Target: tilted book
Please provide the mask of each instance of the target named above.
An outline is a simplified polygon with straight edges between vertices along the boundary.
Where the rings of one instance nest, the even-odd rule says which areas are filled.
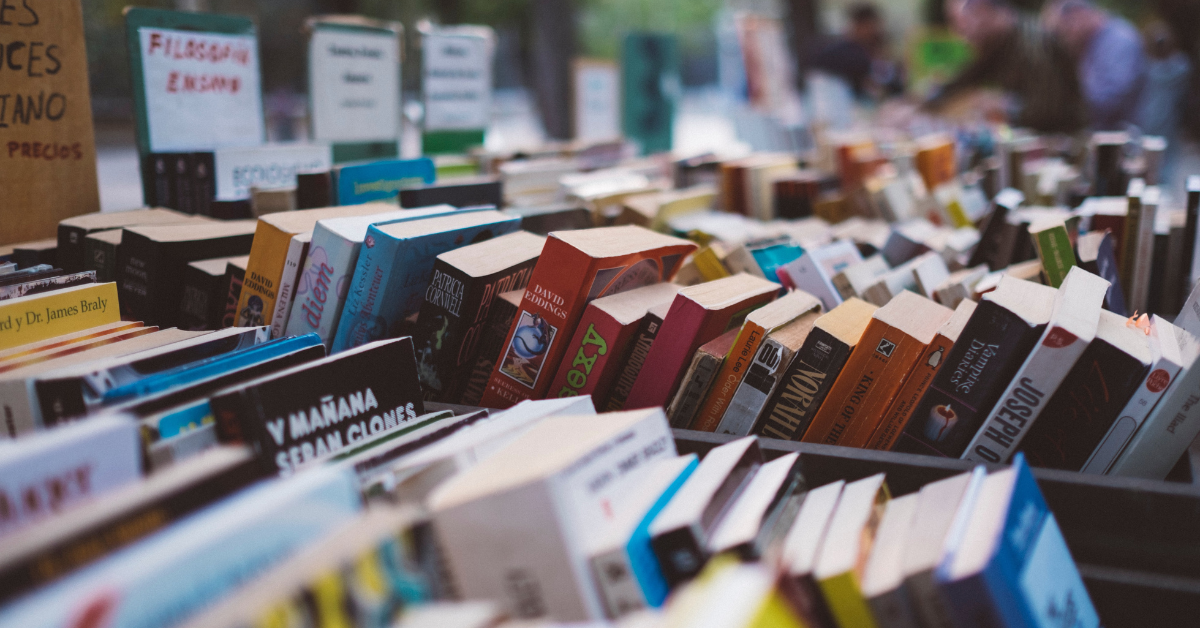
[[[721,419],[716,432],[741,436],[752,434],[766,403],[780,383],[784,374],[821,315],[818,308],[807,313],[770,333],[759,348]]]
[[[877,474],[845,485],[813,568],[813,575],[838,625],[874,628],[878,625],[862,590],[864,570],[890,495],[883,474]]]
[[[851,241],[841,241],[819,248],[806,251],[799,259],[782,266],[777,271],[781,281],[786,277],[793,287],[810,293],[819,298],[825,311],[830,311],[844,301],[831,279],[852,264],[862,261],[862,256]]]
[[[671,306],[672,301],[650,308],[642,319],[635,334],[631,340],[625,356],[621,360],[622,366],[610,390],[608,397],[603,404],[603,410],[609,412],[622,410],[635,383],[658,334],[662,329],[663,322]],[[696,399],[697,405],[703,399]],[[735,333],[740,330],[732,329]]]
[[[502,293],[494,299],[482,332],[475,359],[465,379],[457,402],[471,406],[477,406],[481,400],[494,367],[503,351],[506,335],[518,313],[525,291],[521,289]]]
[[[293,236],[290,242],[285,260],[284,269],[281,275],[274,312],[271,318],[271,334],[273,338],[281,338],[284,333],[295,297],[296,285],[299,279],[299,272],[308,252],[313,232],[309,231]]]
[[[114,323],[120,320],[117,285],[113,283],[81,285],[49,293],[26,296],[0,302],[0,350],[16,347],[106,324]]]
[[[1071,268],[1075,266],[1075,257],[1066,224],[1060,220],[1051,219],[1035,222],[1029,226],[1028,232],[1033,241],[1047,281],[1051,287],[1059,288],[1062,284]]]
[[[24,296],[40,294],[57,291],[65,288],[96,283],[96,271],[84,271],[82,272],[43,278],[21,283],[0,287],[0,301],[18,298]]]
[[[1120,281],[1119,268],[1114,253],[1114,240],[1112,234],[1104,231],[1094,231],[1079,236],[1076,245],[1077,262],[1080,267],[1111,282],[1105,301],[1105,308],[1119,315],[1129,315]]]
[[[728,331],[700,347],[693,356],[692,361],[682,380],[678,390],[667,410],[668,417],[673,427],[683,429],[689,429],[701,404],[711,388],[716,376],[740,333],[740,329],[735,328]]]

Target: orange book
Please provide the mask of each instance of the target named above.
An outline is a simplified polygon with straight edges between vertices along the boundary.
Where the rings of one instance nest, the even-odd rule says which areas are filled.
[[[803,438],[803,442],[863,447],[904,384],[909,374],[938,331],[952,317],[952,311],[920,295],[905,290],[876,312],[858,344]]]
[[[767,334],[809,312],[820,309],[821,305],[817,298],[804,291],[795,291],[749,314],[713,383],[709,393],[693,421],[691,429],[703,431],[715,431],[726,411],[735,393]]]
[[[913,410],[927,389],[976,308],[976,302],[964,298],[958,305],[950,319],[941,329],[918,360],[913,370],[895,400],[885,413],[883,421],[876,427],[865,448],[889,451],[903,431],[911,418]]]
[[[915,157],[915,164],[927,188],[931,191],[943,184],[953,180],[957,175],[957,166],[955,158],[955,147],[953,139],[943,135],[933,135],[919,139],[917,143],[917,151]]]

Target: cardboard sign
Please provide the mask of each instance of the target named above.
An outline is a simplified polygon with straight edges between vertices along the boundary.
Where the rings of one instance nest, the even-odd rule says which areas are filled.
[[[322,22],[312,23],[313,30],[309,45],[309,92],[311,101],[313,137],[318,141],[333,142],[395,141],[400,135],[400,35],[398,26],[394,29]]]
[[[59,220],[100,209],[96,167],[96,159],[81,8],[79,0],[0,0],[0,127],[0,188],[4,196],[0,203],[0,244],[28,241],[54,237]]]
[[[423,85],[425,108],[424,127],[426,131],[471,130],[485,129],[489,124],[492,90],[492,59],[494,38],[490,29],[483,27],[443,27],[429,30],[423,34]]]
[[[573,80],[575,138],[579,140],[612,140],[621,136],[620,119],[620,78],[618,69],[614,63],[598,60],[578,59],[575,63]]]
[[[261,145],[265,138],[257,35],[252,22],[243,18],[136,8],[127,10],[126,16],[139,127],[139,148],[144,152],[181,152],[214,150],[219,148]]]
[[[332,155],[330,146],[326,144],[291,144],[275,146],[271,145],[248,148],[228,148],[215,151],[214,164],[217,200],[227,201],[251,198],[251,188],[270,189],[294,188],[297,184],[297,173],[326,171],[332,168]]]

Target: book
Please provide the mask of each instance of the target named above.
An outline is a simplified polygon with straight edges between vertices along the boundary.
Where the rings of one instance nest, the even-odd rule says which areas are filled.
[[[549,389],[550,396],[557,397],[589,395],[598,407],[604,407],[610,391],[624,365],[620,359],[628,354],[638,328],[651,308],[671,303],[681,288],[673,283],[658,283],[594,300],[585,309]]]
[[[1152,363],[1147,374],[1106,434],[1102,438],[1080,470],[1085,473],[1103,474],[1107,472],[1133,436],[1162,398],[1169,387],[1190,363],[1184,356],[1190,341],[1184,336],[1188,333],[1154,314],[1149,330],[1148,340]]]
[[[494,299],[481,335],[476,358],[463,385],[459,402],[472,406],[477,405],[481,400],[491,374],[503,350],[506,335],[517,315],[525,290],[521,289],[502,293]]]
[[[57,267],[57,238],[48,239],[40,240],[13,245],[13,259],[21,270],[32,266],[44,264]]]
[[[555,374],[551,371],[559,364],[587,304],[594,299],[669,280],[674,276],[684,258],[696,248],[692,243],[632,226],[624,226],[552,233],[549,237],[529,284],[518,315],[506,337],[503,352],[491,376],[481,403],[486,407],[508,407],[524,399],[546,397]],[[636,408],[640,405],[626,402],[626,408]]]
[[[1195,274],[1195,251],[1197,240],[1197,226],[1200,221],[1200,175],[1190,175],[1185,182],[1186,192],[1185,222],[1183,238],[1183,253],[1179,261],[1181,268],[1180,285],[1169,288],[1181,295],[1189,293]]]
[[[140,448],[135,424],[120,418],[98,418],[21,439],[20,445],[5,442],[0,450],[0,499],[5,515],[0,521],[0,538],[140,479],[142,474]]]
[[[188,262],[216,257],[248,254],[254,237],[254,223],[250,221],[212,222],[182,225],[125,227],[118,253],[117,278],[122,311],[134,318],[162,326],[175,326],[182,287],[183,270]]]
[[[337,166],[333,169],[337,205],[354,205],[395,198],[402,189],[410,186],[433,183],[436,177],[436,171],[432,159],[424,157],[414,159],[402,160],[396,159],[375,161],[367,163]]]
[[[93,500],[10,536],[0,554],[0,600],[8,601],[61,578],[140,540],[241,489],[260,478],[259,464],[247,449],[230,447],[217,450],[168,471],[108,492],[99,500]],[[114,425],[110,420],[97,418],[98,422]]]
[[[797,501],[807,488],[800,471],[799,454],[791,453],[764,463],[749,481],[709,539],[707,549],[713,556],[729,552],[746,561],[755,561],[777,550],[796,513]]]
[[[819,300],[804,291],[795,291],[757,309],[746,316],[737,339],[726,358],[694,420],[692,429],[703,431],[715,431],[721,423],[727,409],[752,365],[757,364],[759,349],[770,333],[796,319],[821,308]],[[777,344],[772,344],[772,352],[764,356],[772,366],[771,371],[776,370],[781,356],[777,352],[779,348]],[[766,374],[757,372],[756,377],[761,380]],[[745,424],[746,432],[738,435],[747,435],[749,426]],[[725,427],[733,429],[733,423]]]
[[[326,458],[387,430],[409,424],[425,412],[417,378],[412,339],[408,337],[373,343],[314,362],[301,365],[217,392],[209,399],[221,442],[243,442],[251,445],[259,456],[274,463],[279,473],[288,474],[307,462]]]
[[[761,452],[755,438],[742,438],[712,449],[667,505],[650,524],[651,545],[669,588],[673,589],[698,574],[708,558],[707,546],[710,538],[727,510],[762,464]]]
[[[314,469],[297,477],[265,481],[239,492],[232,497],[192,515],[170,527],[28,595],[0,610],[0,622],[29,626],[58,626],[67,624],[96,606],[98,600],[113,600],[107,617],[116,625],[172,625],[185,620],[245,584],[259,574],[358,517],[363,507],[352,473],[333,469]]]
[[[878,308],[859,299],[852,297],[836,308],[818,319],[788,367],[775,391],[764,407],[754,433],[761,436],[799,441],[804,436],[849,358],[855,349]]]
[[[1066,277],[1068,272],[1075,264],[1075,259],[1066,225],[1061,221],[1052,219],[1045,221],[1035,222],[1031,224],[1028,230],[1033,241],[1047,281],[1051,287],[1059,288]]]
[[[904,292],[875,312],[861,339],[831,389],[825,402],[817,412],[802,441],[813,443],[836,444],[857,447],[864,446],[916,366],[916,362],[934,339],[937,332],[953,315],[953,311],[914,293]]]
[[[914,259],[911,268],[915,286],[914,291],[932,300],[936,300],[936,289],[944,283],[950,276],[950,272],[945,260],[942,255],[932,252]]]
[[[843,301],[852,297],[863,297],[867,289],[876,284],[878,280],[891,270],[881,255],[873,255],[858,263],[852,263],[840,272],[833,276],[832,281]]]
[[[418,313],[431,277],[437,255],[517,230],[518,220],[495,210],[454,214],[414,221],[370,225],[348,291],[344,307],[331,348],[334,353],[378,339],[398,336],[405,331],[404,320]]]
[[[531,617],[547,615],[563,621],[596,620],[605,616],[600,596],[590,577],[586,539],[595,538],[613,519],[612,514],[653,463],[676,455],[669,428],[661,409],[609,414],[603,422],[571,416],[554,417],[541,422],[489,458],[454,477],[434,491],[428,502],[450,570],[454,573],[459,594],[465,597],[496,599],[514,616]]]
[[[1108,313],[1113,319],[1106,319],[1100,308],[1108,286],[1106,281],[1086,271],[1072,269],[1058,291],[1049,321],[1042,335],[964,451],[962,458],[976,462],[1006,462],[1021,445],[1024,438],[1038,429],[1038,418],[1045,413],[1051,423],[1057,419],[1049,404],[1061,389],[1067,396],[1079,393],[1078,387],[1067,387],[1070,372],[1077,368],[1088,355],[1091,343],[1098,337],[1100,327],[1108,327],[1101,320],[1121,319],[1118,315]]]
[[[49,293],[37,294],[0,301],[0,351],[101,325],[117,322],[120,318],[118,303],[118,293],[115,283],[76,285]]]
[[[845,485],[832,516],[813,570],[813,576],[822,592],[831,614],[839,625],[870,628],[878,625],[862,590],[863,572],[870,554],[881,519],[890,496],[883,474],[877,474]]]
[[[664,320],[661,333],[651,347],[645,363],[626,401],[626,407],[631,408],[662,406],[669,400],[679,385],[687,362],[698,347],[733,327],[740,325],[748,314],[772,301],[781,287],[776,283],[741,273],[731,277],[682,289],[673,302]]]
[[[622,367],[614,382],[604,406],[604,411],[609,412],[623,409],[643,367],[673,302],[663,303],[649,309],[641,321],[633,338],[630,342],[627,354],[622,360]],[[697,407],[702,398],[696,400]],[[734,327],[733,332],[740,331]]]
[[[827,533],[829,524],[846,483],[840,480],[812,489],[805,493],[796,516],[785,536],[781,552],[780,568],[783,580],[800,593],[794,596],[797,610],[803,614],[809,625],[836,625],[813,574],[813,569]]]
[[[298,278],[298,285],[293,308],[285,329],[286,333],[296,335],[313,332],[318,333],[328,348],[332,343],[368,228],[373,224],[416,220],[448,214],[455,210],[449,205],[418,210],[401,210],[358,216],[318,220],[314,228],[309,254],[305,259]]]
[[[690,429],[700,405],[708,394],[722,365],[741,332],[741,328],[733,328],[697,349],[676,393],[667,409],[667,415],[673,427],[681,429]]]
[[[123,211],[85,214],[67,218],[59,222],[57,230],[57,263],[68,273],[80,272],[87,269],[85,255],[85,242],[88,235],[107,230],[119,230],[125,226],[155,224],[173,224],[195,220],[187,215],[169,209],[152,208]]]
[[[803,345],[821,314],[818,308],[770,333],[760,347],[724,414],[716,430],[720,433],[744,436],[753,433],[760,422],[768,419],[761,416],[765,405],[781,382],[784,374]]]
[[[1097,628],[1100,621],[1054,516],[1049,510],[1023,456],[1018,454],[1011,467],[990,474],[984,481],[971,514],[965,526],[964,541],[952,559],[939,568],[938,577],[957,623],[976,621],[998,626],[1021,625],[1027,626],[1054,625],[1067,612],[1073,619],[1074,625],[1083,628]]]
[[[142,327],[141,323],[129,321],[120,321],[81,330],[73,333],[56,336],[40,341],[21,345],[5,350],[0,350],[0,367],[7,368],[11,361],[65,347],[74,344],[86,342],[92,339],[116,332]]]
[[[1153,252],[1154,224],[1160,195],[1157,187],[1147,187],[1141,179],[1135,179],[1130,182],[1128,212],[1125,218],[1124,240],[1119,257],[1123,290],[1128,297],[1128,306],[1136,311],[1145,311],[1148,303],[1150,276]]]
[[[503,206],[503,187],[499,178],[487,176],[453,178],[443,182],[411,186],[399,191],[399,205],[404,208],[417,208],[443,204],[461,208],[473,206],[490,205],[496,207]]]
[[[32,378],[28,385],[36,395],[41,425],[51,426],[89,414],[104,404],[106,392],[154,374],[218,355],[233,353],[256,345],[269,339],[266,330],[261,328],[230,328],[130,354],[58,369]]]
[[[76,286],[96,283],[96,271],[83,271],[85,272],[74,273],[42,278],[22,283],[8,285],[0,287],[0,301],[18,298],[24,296],[56,291],[65,288]]]
[[[271,333],[273,338],[281,338],[284,334],[295,298],[300,270],[308,253],[313,233],[310,231],[293,236],[289,245],[283,271],[280,277],[274,312],[271,317]]]
[[[865,448],[879,450],[890,450],[911,419],[915,406],[921,399],[945,360],[946,355],[954,346],[977,306],[974,301],[964,300],[959,303],[950,319],[942,326],[916,362],[913,370],[891,404],[884,413],[883,419],[875,429],[867,443]]]
[[[62,270],[54,267],[52,264],[27,264],[23,265],[18,263],[19,269],[6,274],[0,277],[0,287],[6,287],[43,279],[57,277],[64,274]]]
[[[975,499],[988,473],[983,466],[976,466],[972,471],[926,484],[917,494],[917,503],[911,527],[911,536],[902,556],[902,575],[920,625],[942,628],[954,627],[952,611],[940,588],[937,576],[938,567],[952,558],[963,541],[963,530],[974,508]]]
[[[1142,329],[1126,324],[1126,319],[1110,312],[1102,311],[1094,340],[1067,374],[1058,389],[1046,400],[1042,418],[1035,423],[1019,446],[1031,465],[1077,471],[1082,468],[1096,447],[1118,419],[1120,413],[1142,384],[1153,362],[1147,335]]]
[[[77,338],[73,341],[37,350],[22,351],[36,345],[23,345],[14,349],[14,356],[0,364],[0,372],[7,372],[23,368],[34,364],[72,355],[73,354],[139,337],[159,331],[158,327],[146,327],[138,323],[132,325],[114,328],[106,327],[105,333],[89,334],[85,337]]]
[[[123,238],[123,229],[114,229],[92,233],[86,236],[84,241],[85,259],[85,268],[96,272],[98,282],[103,283],[115,281],[117,277],[117,263],[120,245]]]
[[[1085,270],[1110,282],[1110,287],[1105,298],[1105,309],[1124,316],[1129,314],[1119,276],[1119,270],[1113,250],[1113,237],[1111,233],[1094,231],[1079,236],[1076,245],[1077,263]]]
[[[1030,352],[1041,337],[1052,312],[1056,291],[1052,288],[1003,275],[997,288],[985,294],[954,346],[947,355],[945,367],[940,369],[913,412],[912,418],[892,450],[901,452],[960,457]]]
[[[510,214],[519,216],[521,220],[521,229],[541,235],[548,235],[552,232],[585,229],[594,226],[591,212],[586,208],[573,204],[557,204],[553,205],[526,207],[506,207],[505,211]]]
[[[294,236],[313,230],[317,222],[321,219],[379,214],[393,208],[383,204],[365,204],[352,207],[338,207],[280,212],[259,217],[254,230],[253,247],[248,251],[250,258],[247,264],[247,271],[237,308],[239,313],[237,324],[241,326],[272,324],[280,287]],[[297,259],[301,253],[297,250]]]
[[[660,608],[665,601],[668,587],[651,547],[650,524],[675,495],[698,466],[698,458],[693,454],[658,461],[651,467],[625,502],[623,510],[597,540],[589,558],[591,572],[597,583],[608,618],[616,619],[643,608]]]
[[[184,284],[181,297],[178,324],[181,329],[196,330],[215,330],[224,327],[222,322],[225,312],[229,286],[227,278],[228,263],[241,256],[216,258],[189,262],[184,270],[183,279]]]
[[[857,248],[851,242],[843,240],[819,248],[808,250],[798,259],[780,266],[778,272],[779,279],[796,289],[805,291],[817,297],[825,311],[830,311],[842,303],[843,298],[833,283],[833,277],[852,264],[862,261],[862,257]]]
[[[544,237],[518,231],[440,254],[434,262],[432,277],[419,312],[414,338],[417,345],[418,371],[427,400],[451,402],[458,400],[475,363],[483,332],[494,300],[502,293],[525,288],[545,242]]]
[[[241,291],[249,258],[248,255],[230,257],[227,263],[224,284],[228,285],[226,296],[224,314],[222,318],[221,327],[228,327],[233,326],[238,316],[237,306]]]
[[[919,498],[919,494],[909,494],[889,501],[883,514],[862,575],[861,592],[866,599],[876,624],[881,626],[914,627],[921,625],[904,580],[903,565],[904,551],[911,542],[913,523]]]

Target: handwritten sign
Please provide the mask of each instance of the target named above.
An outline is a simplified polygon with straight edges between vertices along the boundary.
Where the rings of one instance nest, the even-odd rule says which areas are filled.
[[[332,167],[332,152],[329,144],[289,144],[285,145],[271,145],[247,148],[228,148],[215,151],[214,162],[217,200],[226,201],[249,199],[251,195],[251,188],[270,189],[294,188],[297,184],[297,173],[326,171]]]
[[[79,0],[0,0],[0,188],[5,196],[0,203],[0,244],[54,237],[59,220],[100,209],[81,6]]]
[[[493,42],[490,29],[479,27],[446,27],[430,30],[424,34],[422,49],[423,53],[423,84],[425,108],[425,131],[433,131],[485,129],[489,124],[492,90],[492,64]]]
[[[313,136],[319,141],[334,142],[393,141],[400,136],[400,42],[398,31],[352,29],[316,23],[309,44],[310,69],[309,73]]]
[[[252,33],[238,34],[210,33],[141,26],[137,31],[142,71],[141,75],[150,152],[200,151],[228,147],[261,145],[265,136],[256,35]]]
[[[610,62],[586,59],[580,59],[575,61],[574,72],[574,114],[575,138],[579,140],[612,140],[621,136],[620,121],[620,76],[616,65]]]

